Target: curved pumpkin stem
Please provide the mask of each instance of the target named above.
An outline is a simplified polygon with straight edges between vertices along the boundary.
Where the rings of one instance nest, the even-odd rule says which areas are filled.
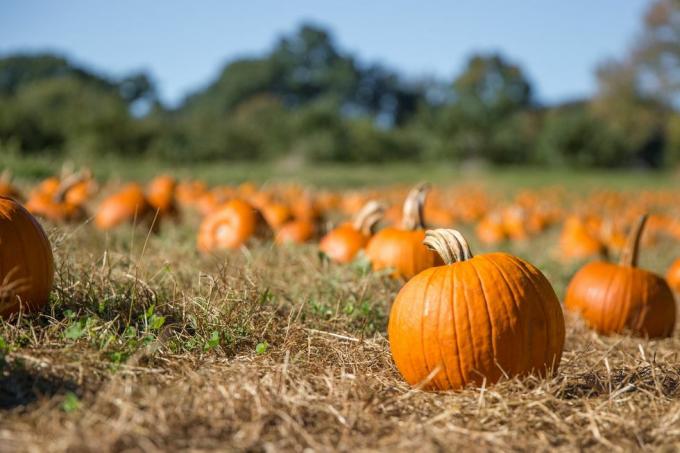
[[[375,200],[371,200],[364,205],[355,216],[354,220],[352,224],[355,229],[367,235],[371,234],[374,227],[383,217],[385,210],[385,205]]]
[[[5,183],[7,184],[11,183],[12,177],[12,173],[10,169],[9,168],[5,168],[0,175],[0,183]]]
[[[428,230],[425,235],[424,245],[439,254],[446,265],[474,258],[469,245],[463,236],[459,231],[452,229],[436,229],[434,230]]]
[[[402,227],[406,230],[411,230],[423,229],[426,227],[424,219],[424,207],[426,198],[431,188],[430,183],[421,183],[412,188],[406,198],[403,207]]]
[[[624,248],[621,255],[619,264],[622,266],[636,267],[638,259],[640,242],[648,216],[647,214],[643,214],[639,218],[637,222],[629,234]]]

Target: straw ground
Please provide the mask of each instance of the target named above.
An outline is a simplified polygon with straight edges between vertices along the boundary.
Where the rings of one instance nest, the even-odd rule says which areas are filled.
[[[42,314],[0,325],[0,451],[306,450],[356,450],[367,449],[434,451],[466,447],[466,451],[496,449],[630,450],[680,447],[680,334],[658,342],[619,336],[601,337],[588,330],[575,317],[567,316],[567,347],[558,373],[551,379],[506,380],[497,385],[454,393],[427,393],[407,387],[394,367],[385,333],[390,304],[400,286],[383,275],[369,272],[363,261],[342,268],[321,260],[314,246],[276,248],[266,243],[238,252],[202,258],[194,249],[195,224],[169,225],[157,237],[129,227],[109,235],[94,232],[90,225],[48,227],[56,254],[57,278],[52,300]],[[554,231],[528,243],[505,247],[537,264],[550,278],[560,295],[576,265],[559,265],[549,251],[556,242]],[[643,265],[661,271],[672,259],[673,244],[664,243],[643,253]]]

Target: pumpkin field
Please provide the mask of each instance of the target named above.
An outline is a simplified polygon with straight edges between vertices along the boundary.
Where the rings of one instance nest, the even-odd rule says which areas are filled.
[[[0,451],[190,451],[460,450],[672,450],[680,445],[680,336],[676,320],[680,273],[680,184],[676,174],[474,169],[399,165],[309,168],[286,172],[253,165],[174,169],[146,164],[92,167],[9,160],[0,187]]]

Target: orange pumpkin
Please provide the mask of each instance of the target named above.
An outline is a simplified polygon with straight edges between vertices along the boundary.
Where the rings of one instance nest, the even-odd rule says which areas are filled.
[[[17,202],[12,199],[0,196],[0,317],[7,319],[12,315],[22,310],[28,312],[37,311],[46,304],[52,287],[54,275],[54,263],[50,244],[46,235],[39,223],[30,213]]]
[[[147,186],[146,195],[147,200],[153,210],[158,212],[158,217],[177,216],[178,212],[175,200],[175,194],[177,183],[173,177],[167,175],[163,175],[154,178]]]
[[[292,212],[287,204],[279,202],[270,202],[263,204],[261,211],[263,216],[271,228],[276,230],[292,219]]]
[[[574,216],[566,220],[560,236],[560,258],[564,260],[580,260],[597,256],[606,256],[607,251],[604,245],[581,218]]]
[[[200,251],[205,252],[228,249],[237,249],[244,245],[254,236],[261,233],[265,224],[264,220],[259,212],[251,204],[239,199],[235,199],[228,202],[204,218],[199,229],[197,246]]]
[[[34,190],[26,203],[26,209],[34,215],[57,222],[67,222],[83,220],[87,216],[82,205],[69,202],[66,198],[69,191],[84,180],[83,175],[73,174],[60,181],[56,189],[51,184],[41,185],[35,192]]]
[[[425,236],[425,225],[423,217],[423,209],[426,197],[430,187],[428,184],[418,184],[408,195],[404,203],[401,227],[390,227],[382,230],[372,237],[366,247],[366,254],[371,263],[374,270],[393,269],[392,277],[408,279],[425,269],[441,263],[439,257],[433,252],[425,247],[422,242]]]
[[[496,212],[492,212],[485,216],[477,225],[475,229],[475,232],[479,240],[486,245],[492,245],[500,243],[507,239],[506,232],[502,222],[502,218],[500,214]]]
[[[292,243],[293,244],[301,244],[310,240],[315,236],[316,226],[310,219],[295,219],[284,224],[277,230],[275,238],[275,243],[280,245]]]
[[[151,226],[155,216],[145,197],[142,187],[136,183],[130,183],[122,188],[120,191],[106,198],[100,205],[95,217],[95,223],[96,227],[102,230],[109,230],[125,223],[143,223]]]
[[[535,373],[542,375],[556,371],[562,355],[565,336],[565,328],[562,310],[555,292],[543,274],[529,263],[506,253],[490,253],[473,257],[467,242],[457,230],[441,230],[427,231],[425,244],[440,254],[446,265],[424,270],[405,284],[398,294],[391,309],[388,331],[391,352],[398,370],[409,384],[435,390],[461,389],[467,385],[497,382],[504,374],[511,377]]]
[[[674,261],[668,270],[666,277],[667,282],[673,291],[680,293],[680,259],[676,259],[678,260]]]
[[[90,170],[86,169],[81,172],[72,185],[65,190],[64,199],[67,203],[77,206],[82,206],[89,201],[91,197],[98,187],[92,177]]]
[[[578,271],[571,281],[567,289],[565,305],[568,309],[579,313],[591,327],[604,334],[620,333],[627,329],[631,330],[634,334],[651,337],[665,337],[671,334],[675,324],[676,308],[672,293],[666,281],[658,275],[637,267],[640,239],[648,216],[642,215],[629,235],[628,241],[623,251],[618,265],[601,261],[589,263]]]
[[[385,208],[381,203],[374,201],[370,201],[358,212],[352,223],[345,223],[334,229],[328,233],[321,239],[319,247],[322,253],[323,253],[332,260],[339,263],[348,263],[352,261],[360,250],[364,248],[370,239],[374,226],[379,222],[383,215]]]

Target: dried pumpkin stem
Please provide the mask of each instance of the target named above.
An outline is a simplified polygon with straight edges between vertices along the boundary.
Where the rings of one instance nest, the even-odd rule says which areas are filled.
[[[11,182],[12,178],[12,173],[10,169],[9,168],[5,168],[0,175],[0,183],[4,183],[8,184]]]
[[[620,258],[620,266],[636,267],[638,259],[640,242],[648,216],[649,215],[645,214],[640,216],[634,227],[630,232]]]
[[[374,226],[380,221],[384,214],[385,208],[384,204],[374,200],[371,200],[364,205],[355,216],[353,223],[354,229],[368,235],[370,235]]]
[[[426,227],[424,219],[424,207],[426,198],[431,188],[430,183],[420,183],[410,191],[405,200],[403,207],[402,225],[404,229],[412,231],[419,229],[423,229]]]
[[[459,231],[451,229],[434,229],[426,232],[423,244],[440,255],[446,265],[471,259],[473,256],[469,245],[463,236]]]

